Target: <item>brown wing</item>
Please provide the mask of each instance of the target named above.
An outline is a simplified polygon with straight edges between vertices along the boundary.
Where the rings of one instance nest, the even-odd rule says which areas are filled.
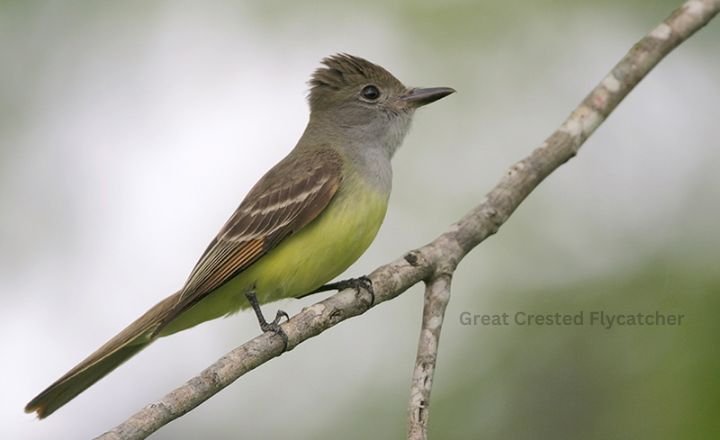
[[[299,230],[318,216],[326,207],[337,191],[342,180],[342,163],[340,155],[329,148],[305,152],[293,152],[274,167],[260,179],[208,247],[197,263],[180,294],[177,304],[169,312],[160,328],[252,264],[286,237]]]
[[[44,418],[65,404],[153,341],[166,324],[254,262],[286,237],[304,227],[321,213],[336,193],[342,180],[341,157],[331,149],[321,149],[310,152],[294,152],[268,172],[254,187],[201,257],[183,289],[163,300],[33,399],[25,408],[26,413],[36,411],[39,418]]]

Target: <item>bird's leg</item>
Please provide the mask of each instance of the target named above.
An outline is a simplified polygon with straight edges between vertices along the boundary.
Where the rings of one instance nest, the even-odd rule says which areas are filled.
[[[348,279],[326,284],[310,292],[297,297],[299,299],[320,292],[334,290],[340,291],[349,288],[354,288],[358,294],[362,288],[370,294],[371,298],[370,305],[373,305],[375,301],[375,297],[372,282],[367,276],[360,276],[362,277]]]
[[[288,314],[282,310],[278,310],[275,318],[272,322],[268,323],[263,315],[254,290],[250,290],[245,295],[253,309],[257,317],[260,327],[263,332],[272,332],[278,335],[282,338],[284,343],[283,352],[287,350],[288,342],[288,337],[284,330],[281,328],[280,323],[283,317],[289,320]]]

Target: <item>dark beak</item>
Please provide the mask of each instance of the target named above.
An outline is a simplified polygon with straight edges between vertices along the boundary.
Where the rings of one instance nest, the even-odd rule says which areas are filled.
[[[411,106],[417,108],[436,101],[449,95],[455,92],[454,89],[447,87],[435,87],[431,88],[415,88],[411,89],[404,95],[400,97],[400,100],[405,102]]]

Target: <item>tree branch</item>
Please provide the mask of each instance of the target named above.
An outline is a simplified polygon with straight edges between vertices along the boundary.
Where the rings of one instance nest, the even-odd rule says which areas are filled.
[[[364,291],[345,290],[302,311],[282,326],[288,336],[290,349],[346,319],[362,314],[371,307],[394,298],[418,282],[429,279],[428,290],[449,288],[450,276],[433,278],[441,267],[446,274],[451,274],[465,255],[486,238],[496,232],[531,191],[549,174],[575,155],[584,142],[637,84],[664,56],[711,20],[720,10],[720,0],[689,0],[636,44],[570,115],[557,131],[527,157],[514,164],[487,195],[482,203],[474,208],[435,240],[397,260],[375,270],[369,275],[374,287],[375,303],[370,305],[370,295]],[[243,375],[282,353],[283,343],[281,336],[267,333],[256,337],[227,354],[200,374],[158,401],[147,406],[98,439],[142,439],[176,418],[188,412]],[[429,416],[425,407],[423,430]]]
[[[426,283],[425,298],[422,325],[419,340],[415,366],[411,383],[410,396],[408,408],[408,432],[407,439],[412,440],[427,440],[427,427],[429,411],[429,403],[438,351],[440,337],[445,311],[450,299],[450,289],[452,276],[452,272],[441,272]]]

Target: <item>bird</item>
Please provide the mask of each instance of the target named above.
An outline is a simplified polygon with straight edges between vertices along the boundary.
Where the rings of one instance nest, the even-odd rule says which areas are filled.
[[[255,184],[203,253],[181,289],[157,304],[36,396],[26,405],[25,410],[41,419],[47,417],[157,339],[252,306],[256,313],[262,330],[283,334],[279,324],[285,313],[279,310],[275,320],[267,323],[258,305],[285,298],[298,298],[319,291],[351,285],[368,285],[368,278],[350,280],[346,283],[326,284],[342,273],[365,252],[376,236],[386,214],[392,183],[391,160],[408,132],[415,110],[456,92],[450,87],[408,88],[384,68],[365,59],[344,52],[325,57],[309,81],[309,121],[296,146]]]

